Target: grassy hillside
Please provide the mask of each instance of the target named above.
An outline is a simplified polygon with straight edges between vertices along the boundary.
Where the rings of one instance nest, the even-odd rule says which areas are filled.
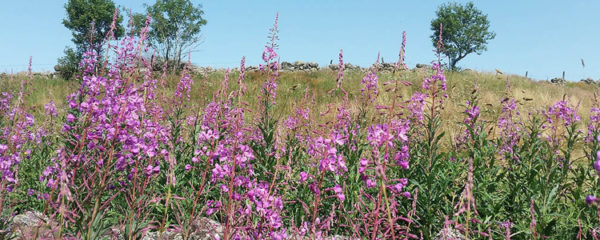
[[[565,98],[580,105],[578,112],[585,124],[579,126],[586,126],[589,121],[589,110],[593,103],[594,95],[598,90],[598,86],[581,83],[570,82],[563,86],[553,84],[546,81],[536,81],[516,75],[506,75],[487,72],[464,71],[460,72],[447,72],[448,96],[442,112],[447,136],[456,136],[458,129],[455,123],[463,119],[464,105],[477,85],[483,120],[495,122],[501,110],[501,100],[511,95],[516,99],[520,109],[524,113],[540,111],[546,109],[555,102]],[[296,105],[305,97],[307,89],[311,100],[306,103],[314,113],[324,113],[330,108],[330,104],[343,98],[341,92],[331,90],[336,88],[336,71],[322,70],[316,72],[293,72],[281,73],[278,81],[276,117],[283,118],[293,114]],[[28,95],[25,99],[28,111],[38,118],[43,118],[44,104],[53,100],[58,109],[64,109],[65,100],[67,95],[76,91],[79,82],[36,76],[28,87]],[[423,79],[430,74],[423,68],[400,72],[394,77],[391,72],[379,72],[380,96],[376,104],[383,105],[388,104],[392,97],[384,83],[397,78],[402,81],[411,82],[410,86],[401,85],[399,92],[402,100],[408,100],[412,94],[420,89]],[[194,82],[191,89],[192,109],[198,109],[198,105],[204,107],[220,87],[225,75],[225,71],[218,71],[208,74],[198,73],[193,76]],[[345,71],[343,86],[347,91],[353,108],[357,110],[360,94],[361,80],[366,73],[358,71]],[[243,100],[249,104],[249,109],[256,109],[257,101],[264,79],[259,72],[251,72],[246,75],[247,94]],[[0,92],[18,92],[20,80],[28,77],[21,75],[6,76],[0,80]],[[164,94],[173,93],[180,76],[171,75],[165,79]],[[237,88],[237,79],[239,72],[233,70],[229,77],[231,89]],[[334,114],[325,114],[321,121],[332,120]],[[511,88],[506,88],[508,82]]]

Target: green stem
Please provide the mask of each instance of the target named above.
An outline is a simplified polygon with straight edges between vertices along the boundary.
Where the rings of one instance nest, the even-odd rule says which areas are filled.
[[[91,218],[89,223],[87,235],[87,240],[92,239],[92,233],[93,235],[92,226],[94,221],[97,216],[99,207],[100,205],[100,194],[97,194],[95,198],[94,199],[94,206]],[[64,198],[63,196],[63,200],[64,202]]]

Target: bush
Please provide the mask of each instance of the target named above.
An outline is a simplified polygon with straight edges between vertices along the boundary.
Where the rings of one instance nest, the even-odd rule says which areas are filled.
[[[58,59],[58,63],[55,67],[55,71],[63,78],[66,80],[69,80],[75,77],[79,70],[79,64],[81,57],[73,48],[67,47],[64,51],[65,56]]]

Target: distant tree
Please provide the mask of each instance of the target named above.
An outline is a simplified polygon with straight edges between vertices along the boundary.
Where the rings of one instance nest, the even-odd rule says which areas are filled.
[[[147,16],[146,14],[138,13],[130,13],[129,18],[128,28],[129,32],[128,35],[137,36],[141,33],[141,30],[145,27]]]
[[[68,80],[72,78],[76,74],[78,70],[78,66],[81,59],[81,54],[77,52],[71,47],[66,47],[64,51],[65,56],[62,57],[57,60],[58,62],[55,67],[55,71],[59,73],[61,77]]]
[[[109,31],[112,23],[115,10],[115,5],[112,0],[70,0],[65,4],[66,16],[62,22],[65,27],[72,31],[72,40],[75,45],[75,49],[68,47],[65,50],[65,56],[59,59],[56,69],[60,71],[61,75],[66,78],[70,78],[75,72],[83,54],[86,50],[91,49],[95,50],[100,55],[103,50],[102,42]],[[121,24],[122,18],[119,13],[116,20],[115,30],[113,32],[115,38],[120,38],[124,34],[124,29]]]
[[[147,10],[152,19],[150,25],[149,35],[150,45],[160,54],[161,60],[166,61],[174,68],[181,66],[182,55],[196,47],[200,40],[201,27],[207,23],[202,16],[204,13],[201,5],[194,6],[190,0],[158,0],[151,6],[147,6]],[[135,21],[145,21],[145,17],[140,17],[138,13]],[[135,26],[144,26],[140,22]]]
[[[468,55],[472,53],[480,54],[487,49],[486,45],[488,41],[495,38],[495,33],[489,31],[490,24],[486,15],[479,10],[475,8],[473,3],[469,2],[464,5],[453,3],[442,4],[436,12],[437,17],[431,21],[431,29],[433,33],[431,37],[434,47],[437,46],[440,34],[440,23],[443,27],[442,34],[442,41],[444,45],[444,53],[449,59],[449,64],[452,69],[456,69],[456,63]]]

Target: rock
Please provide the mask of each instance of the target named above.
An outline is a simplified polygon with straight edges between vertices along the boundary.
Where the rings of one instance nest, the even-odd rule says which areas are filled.
[[[395,64],[389,63],[382,63],[380,66],[380,70],[383,71],[393,71],[395,67]]]
[[[293,68],[293,64],[288,62],[285,62],[285,61],[281,63],[281,66],[282,70],[292,70]]]
[[[338,235],[334,235],[334,236],[327,237],[326,239],[329,240],[358,240],[361,238],[356,238],[345,236]]]
[[[28,211],[21,214],[16,215],[12,220],[11,227],[9,227],[13,229],[13,234],[14,238],[19,239],[27,239],[32,238],[36,231],[39,233],[37,233],[38,239],[53,239],[55,238],[54,234],[53,234],[58,226],[58,224],[42,214],[43,213],[32,211]]]
[[[183,240],[183,238],[182,234],[176,232],[176,231],[170,229],[162,233],[162,235],[161,236],[159,232],[150,232],[146,233],[142,239],[143,240]]]
[[[258,71],[259,70],[257,66],[248,66],[247,68],[246,66],[246,71]]]
[[[566,84],[566,80],[562,78],[552,78],[550,81],[551,83],[559,85],[564,85]]]
[[[437,233],[433,239],[436,240],[462,240],[466,239],[464,235],[462,234],[457,230],[451,227],[446,227]]]
[[[194,236],[194,239],[203,240],[221,239],[223,235],[223,229],[222,225],[218,222],[208,218],[201,218],[192,222],[191,231],[191,236]]]
[[[418,63],[417,65],[416,63],[416,68],[431,68],[431,65],[426,64],[422,64]]]
[[[193,221],[190,227],[190,239],[197,240],[206,240],[221,239],[223,236],[223,228],[221,224],[215,221],[208,218],[200,218],[200,219]],[[172,229],[170,229],[162,233],[164,234],[159,238],[159,232],[149,232],[144,235],[143,240],[183,240],[183,233]]]
[[[197,74],[199,75],[204,74],[208,74],[213,73],[217,71],[217,69],[213,69],[213,68],[209,66],[205,67],[203,67],[191,65],[189,68],[189,69],[193,74]],[[161,71],[162,73],[162,70]]]
[[[580,82],[582,82],[586,84],[596,84],[596,82],[591,78],[587,78],[585,79],[581,79]]]
[[[319,238],[317,239],[330,240],[360,240],[361,238],[350,237],[346,236],[339,235],[336,235],[332,236],[328,236]],[[300,236],[299,234],[295,233],[289,233],[287,238],[285,239],[296,240],[306,240],[315,239],[318,237],[312,236]]]
[[[348,63],[346,63],[345,65],[344,63],[344,68],[350,70],[359,70],[360,68],[359,66]]]

